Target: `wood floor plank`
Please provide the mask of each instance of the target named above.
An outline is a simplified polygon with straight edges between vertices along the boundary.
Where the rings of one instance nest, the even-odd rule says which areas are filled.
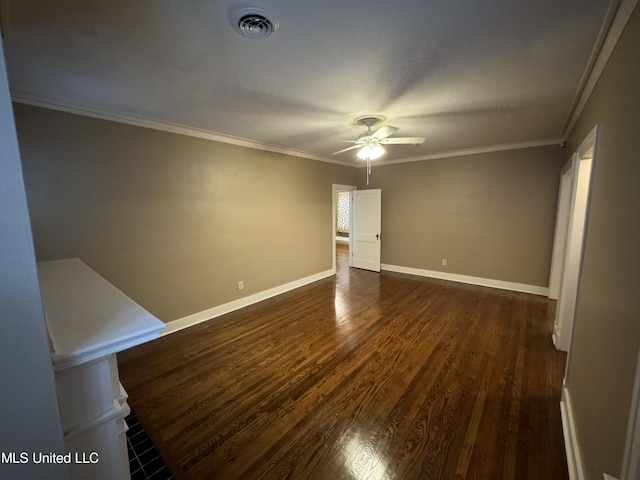
[[[542,297],[387,272],[377,273],[348,268],[345,248],[338,244],[338,272],[335,276],[118,354],[121,381],[129,393],[129,402],[176,479],[402,479],[567,479],[559,405],[566,356],[550,345],[555,303]]]

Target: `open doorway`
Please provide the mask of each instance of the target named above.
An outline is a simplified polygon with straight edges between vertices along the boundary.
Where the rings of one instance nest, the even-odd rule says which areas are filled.
[[[581,272],[585,237],[587,225],[592,166],[595,154],[597,127],[594,128],[582,143],[562,173],[561,186],[550,283],[550,298],[557,294],[558,301],[553,336],[553,342],[557,349],[568,352],[570,348]]]
[[[351,265],[351,258],[350,235],[352,226],[351,203],[350,195],[352,191],[356,190],[357,186],[348,185],[332,184],[332,202],[333,206],[332,225],[333,251],[333,272],[336,273],[337,269],[337,256],[340,255],[341,264],[345,262],[345,254],[348,265]]]
[[[574,170],[577,153],[573,153],[561,170],[561,177],[556,220],[550,277],[548,298],[555,300],[559,299],[564,269],[567,240],[572,198],[573,192]]]

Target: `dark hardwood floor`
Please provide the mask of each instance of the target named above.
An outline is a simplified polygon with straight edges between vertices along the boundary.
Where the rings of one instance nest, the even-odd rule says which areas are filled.
[[[255,479],[260,478],[332,480],[349,479],[567,479],[559,402],[566,356],[551,345],[554,303],[543,297],[386,272],[379,274],[345,267],[346,252],[340,247],[338,275],[118,354],[121,380],[130,395],[129,402],[176,479]]]

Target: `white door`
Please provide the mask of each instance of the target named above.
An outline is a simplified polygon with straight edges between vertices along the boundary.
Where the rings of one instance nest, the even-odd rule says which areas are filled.
[[[352,253],[352,265],[355,267],[378,272],[380,271],[381,220],[381,189],[372,189],[370,190],[356,190],[352,192],[352,206],[353,228],[351,237],[352,241],[351,249]]]

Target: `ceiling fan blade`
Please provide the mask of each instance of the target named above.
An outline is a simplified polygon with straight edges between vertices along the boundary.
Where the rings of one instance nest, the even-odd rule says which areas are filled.
[[[384,138],[379,141],[379,143],[384,144],[421,144],[425,141],[425,137],[396,137],[392,138]]]
[[[380,140],[390,136],[391,135],[396,131],[398,130],[398,128],[386,125],[383,125],[371,135],[374,138]]]
[[[334,155],[348,151],[352,149],[359,148],[362,146],[358,144],[357,144],[338,151],[332,153],[332,155]]]

